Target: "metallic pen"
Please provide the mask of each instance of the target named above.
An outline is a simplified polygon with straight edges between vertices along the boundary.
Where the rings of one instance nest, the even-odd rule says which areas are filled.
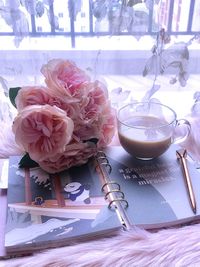
[[[189,173],[189,171],[187,165],[187,159],[186,161],[187,155],[187,151],[184,149],[179,149],[181,150],[177,150],[176,153],[177,158],[179,159],[182,166],[183,173],[185,181],[188,194],[188,195],[190,202],[191,207],[194,213],[196,214],[196,202],[194,193],[191,180]]]

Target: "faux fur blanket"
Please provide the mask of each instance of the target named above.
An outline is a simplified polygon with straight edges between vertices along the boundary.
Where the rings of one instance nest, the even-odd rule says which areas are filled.
[[[41,252],[29,257],[9,260],[0,263],[0,266],[9,267],[37,267],[65,267],[69,266],[84,267],[101,267],[113,266],[117,267],[121,266],[125,267],[136,266],[153,266],[160,266],[165,267],[174,266],[178,267],[189,266],[200,266],[200,224],[174,229],[162,230],[156,233],[151,233],[144,231],[138,231],[132,230],[128,232],[120,232],[115,236],[109,238],[78,244],[71,246],[54,249]]]

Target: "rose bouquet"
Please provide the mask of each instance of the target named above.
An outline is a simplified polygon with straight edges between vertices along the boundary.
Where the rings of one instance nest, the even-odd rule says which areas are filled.
[[[106,146],[110,143],[115,132],[115,114],[109,102],[107,87],[99,81],[91,81],[90,77],[74,63],[68,60],[54,59],[42,66],[41,71],[45,78],[45,86],[28,86],[24,87],[10,88],[9,96],[12,103],[17,109],[18,113],[14,120],[12,128],[15,136],[16,143],[22,148],[25,153],[19,165],[23,167],[28,164],[38,164],[41,168],[50,173],[55,173],[71,167],[86,163],[91,156],[95,155],[96,151]]]

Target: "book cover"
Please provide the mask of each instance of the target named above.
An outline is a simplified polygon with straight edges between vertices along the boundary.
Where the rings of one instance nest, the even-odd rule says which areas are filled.
[[[110,233],[114,230],[121,228],[121,225],[115,212],[107,208],[108,204],[105,200],[101,188],[102,186],[96,173],[93,164],[88,164],[62,172],[58,175],[51,176],[39,168],[32,168],[30,171],[18,168],[19,157],[11,157],[9,164],[9,173],[7,197],[8,201],[5,241],[5,246],[7,253],[24,252],[70,244],[70,242],[80,240],[85,240]]]
[[[177,146],[172,145],[168,151],[158,158],[156,159],[144,161],[133,158],[121,147],[114,147],[106,149],[106,154],[112,168],[112,172],[110,174],[110,179],[116,181],[116,183],[120,184],[120,189],[124,194],[124,196],[129,205],[126,209],[126,213],[129,219],[131,225],[135,224],[146,229],[150,229],[178,225],[182,223],[188,223],[200,219],[200,173],[191,162],[187,160],[188,167],[196,200],[197,206],[196,214],[192,211],[190,204],[186,186],[180,162],[176,159],[176,152]]]

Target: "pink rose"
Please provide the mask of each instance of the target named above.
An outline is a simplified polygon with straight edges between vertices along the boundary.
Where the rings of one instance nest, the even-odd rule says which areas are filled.
[[[106,87],[103,83],[99,81],[94,81],[96,82],[92,83],[92,90],[90,90],[89,95],[90,99],[92,102],[92,104],[100,105],[104,103],[108,100],[108,91]]]
[[[64,111],[65,111],[66,115],[71,118],[71,119],[75,121],[77,117],[80,112],[80,106],[78,102],[74,102],[72,103],[68,102],[64,102],[64,101],[58,98],[54,97],[50,98],[48,104],[52,106],[56,106]]]
[[[107,102],[104,107],[101,114],[100,132],[99,136],[99,140],[97,144],[97,147],[100,148],[105,147],[109,144],[111,143],[112,139],[115,134],[116,128],[116,116],[115,111]]]
[[[97,119],[97,118],[100,114],[105,104],[108,100],[108,94],[107,89],[104,84],[103,84],[98,81],[93,82],[95,83],[90,83],[88,86],[90,90],[88,92],[87,99],[88,97],[88,102],[86,106],[84,108],[84,119],[88,121],[89,122],[91,122]]]
[[[50,95],[50,93],[46,87],[40,86],[25,86],[27,87],[22,87],[18,92],[17,97],[16,95],[15,101],[18,111],[19,111],[28,106],[33,105],[43,105],[48,104],[52,106],[56,106],[61,109],[65,111],[67,116],[71,118],[72,120],[77,116],[76,114],[80,112],[80,109],[78,101],[76,102],[73,101],[72,103],[63,101],[63,100],[54,96]]]
[[[80,111],[78,114],[76,122],[75,130],[79,131],[81,127],[85,127],[86,125],[86,128],[90,127],[93,122],[98,120],[99,117],[102,109],[105,104],[108,100],[108,92],[106,87],[101,82],[97,81],[93,82],[88,82],[81,85],[78,92],[80,95],[80,99],[79,103]]]
[[[27,86],[23,87],[19,90],[17,95],[15,99],[15,101],[18,111],[19,111],[26,107],[26,106],[33,105],[43,105],[48,104],[51,98],[51,97],[48,93],[48,88],[41,86]]]
[[[107,103],[105,105],[101,106],[102,110],[101,109],[101,113],[96,112],[96,120],[92,121],[88,123],[83,121],[82,124],[83,125],[75,126],[74,131],[74,136],[78,136],[80,140],[82,140],[86,141],[91,139],[94,138],[98,139],[97,146],[100,149],[107,146],[111,142],[116,130],[116,118],[114,109]]]
[[[71,61],[59,59],[55,59],[50,61],[40,69],[45,77],[47,87],[41,86],[29,86],[23,87],[19,90],[15,100],[16,105],[19,113],[14,121],[13,128],[15,135],[16,143],[24,150],[45,170],[51,173],[55,173],[74,166],[86,163],[88,159],[96,153],[96,149],[101,149],[110,143],[114,135],[116,126],[115,115],[108,99],[108,92],[106,86],[99,81],[91,82],[89,77]],[[91,139],[97,140],[97,144],[94,144]]]
[[[42,161],[38,162],[41,168],[50,173],[54,173],[62,171],[71,167],[81,165],[87,163],[88,159],[93,156],[96,152],[96,145],[93,143],[87,142],[89,143],[75,143],[77,142],[67,145],[65,151],[54,156],[55,157],[50,157]]]
[[[99,129],[98,123],[94,123],[92,124],[83,122],[81,126],[80,124],[76,127],[76,131],[74,128],[74,132],[73,134],[77,141],[87,141],[93,138],[99,139],[100,131],[100,127]]]
[[[63,99],[66,101],[68,101],[75,96],[76,92],[76,91],[81,84],[85,82],[88,82],[90,79],[83,70],[79,69],[76,65],[76,64],[72,62],[67,60],[57,59],[52,59],[54,60],[50,60],[47,64],[42,66],[41,71],[42,73],[45,77],[45,81],[50,91],[53,95]]]
[[[74,124],[71,118],[67,117],[65,112],[58,108],[54,106],[46,105],[33,105],[25,108],[20,111],[14,120],[13,129],[15,136],[16,143],[22,147],[25,151],[29,153],[30,157],[37,162],[46,159],[47,157],[56,155],[58,153],[64,153],[65,147],[71,140],[74,127]]]
[[[74,129],[74,135],[78,137],[82,140],[86,141],[92,138],[95,138],[99,140],[97,144],[99,148],[104,147],[110,143],[115,132],[116,126],[116,116],[114,111],[111,107],[110,103],[108,99],[108,92],[106,87],[100,81],[96,81],[93,83],[86,83],[81,86],[81,89],[85,94],[82,93],[84,97],[84,101],[80,101],[81,111],[79,115],[80,116],[76,121]]]

